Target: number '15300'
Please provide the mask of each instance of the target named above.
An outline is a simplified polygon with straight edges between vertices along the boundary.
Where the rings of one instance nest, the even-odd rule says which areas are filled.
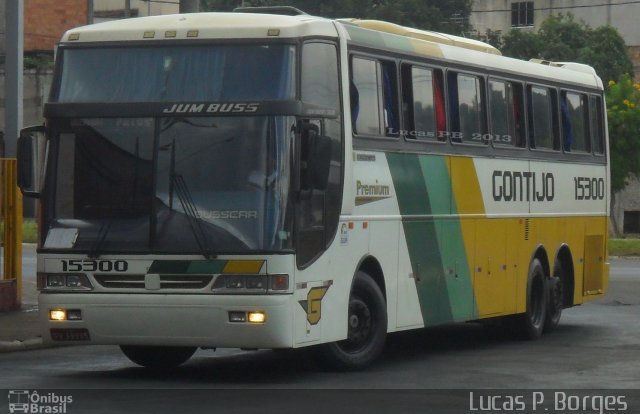
[[[80,259],[75,259],[71,260],[61,260],[63,272],[94,272],[98,271],[103,272],[126,272],[128,269],[128,263],[124,260],[102,260]]]

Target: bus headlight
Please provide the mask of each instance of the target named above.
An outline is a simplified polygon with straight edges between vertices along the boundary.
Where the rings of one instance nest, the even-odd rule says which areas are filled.
[[[226,275],[218,275],[213,284],[212,289],[214,293],[221,294],[246,294],[289,293],[289,276],[285,274],[269,275],[246,275],[232,274]]]
[[[94,288],[85,274],[54,274],[40,273],[37,275],[38,281],[37,285],[39,290],[91,290]]]

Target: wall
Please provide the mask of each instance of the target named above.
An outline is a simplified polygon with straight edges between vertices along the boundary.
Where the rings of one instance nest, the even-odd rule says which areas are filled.
[[[130,10],[132,18],[138,16],[174,14],[179,12],[179,0],[163,0],[163,2],[151,2],[139,0],[130,0],[131,9]],[[97,23],[110,20],[124,18],[125,0],[94,0],[94,23]]]
[[[25,70],[24,75],[24,87],[23,91],[24,105],[23,113],[24,122],[24,126],[42,124],[43,120],[42,115],[43,104],[47,99],[52,79],[52,70],[39,73],[34,70]],[[4,69],[0,69],[0,131],[4,133],[5,92],[5,76]]]
[[[640,211],[640,180],[637,178],[629,179],[629,184],[615,195],[615,202],[612,209],[611,216],[612,214],[611,227],[616,226],[616,233],[622,235],[624,227],[624,211]]]
[[[66,30],[79,26],[86,25],[88,16],[87,0],[25,0],[24,5],[24,29],[25,33],[24,40],[24,48],[26,52],[31,51],[49,51],[53,50],[56,44]]]

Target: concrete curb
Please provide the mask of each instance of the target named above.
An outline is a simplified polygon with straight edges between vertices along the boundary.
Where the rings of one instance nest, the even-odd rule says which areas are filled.
[[[4,353],[21,351],[30,350],[40,349],[50,347],[50,345],[45,345],[41,337],[33,338],[22,341],[17,340],[11,341],[0,341],[0,353]]]

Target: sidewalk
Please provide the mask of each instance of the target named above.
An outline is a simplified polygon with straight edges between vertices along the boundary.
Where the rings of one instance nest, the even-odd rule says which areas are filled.
[[[43,344],[38,323],[38,309],[36,304],[23,304],[22,309],[9,312],[0,312],[0,353],[29,349],[42,348]]]
[[[44,346],[42,340],[38,319],[37,292],[34,274],[25,276],[25,270],[35,273],[35,270],[28,269],[23,264],[22,309],[8,312],[0,312],[0,353],[40,348]],[[36,247],[24,244],[22,250],[32,249]]]

